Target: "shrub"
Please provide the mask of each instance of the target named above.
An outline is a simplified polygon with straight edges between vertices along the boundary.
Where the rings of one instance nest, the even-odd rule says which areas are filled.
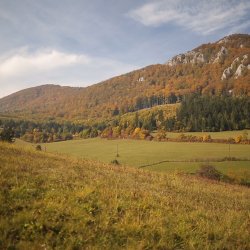
[[[91,137],[89,138],[94,138],[98,136],[98,130],[94,128],[92,128],[89,136]]]
[[[111,164],[118,165],[120,165],[119,161],[116,159],[115,159],[111,161]]]
[[[230,137],[227,139],[228,143],[232,144],[236,142],[235,141],[234,138]]]
[[[90,129],[85,129],[80,133],[80,137],[86,139],[90,137],[90,131],[91,133]]]
[[[182,133],[183,134],[181,134],[177,137],[182,141],[186,140],[187,139],[186,135]]]
[[[121,134],[121,127],[119,126],[117,126],[113,128],[113,137],[118,138]]]
[[[162,130],[158,131],[158,132],[156,136],[156,138],[158,141],[165,140],[167,137],[166,131]]]
[[[223,174],[217,170],[213,166],[209,165],[202,165],[199,170],[197,170],[196,174],[201,177],[210,179],[215,180],[221,180],[223,176]]]
[[[108,127],[104,129],[104,130],[101,134],[101,138],[112,138],[113,134],[113,132],[112,127]]]
[[[37,145],[36,148],[37,151],[41,151],[42,149],[41,145]]]
[[[240,143],[243,139],[243,136],[241,135],[237,135],[239,136],[236,136],[234,140],[236,143]]]
[[[142,129],[139,133],[139,139],[146,139],[149,135],[150,137],[150,134],[148,130]]]
[[[133,138],[137,138],[137,140],[140,136],[141,129],[139,127],[135,128],[135,129],[132,135]]]
[[[211,141],[211,136],[209,134],[205,134],[204,136],[203,134],[202,140],[203,142],[207,142]]]

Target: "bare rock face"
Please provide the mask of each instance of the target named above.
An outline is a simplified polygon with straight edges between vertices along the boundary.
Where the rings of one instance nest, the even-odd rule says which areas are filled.
[[[229,41],[229,37],[224,37],[224,38],[220,40],[217,42],[218,44],[227,43]]]
[[[235,58],[231,65],[232,70],[235,71],[240,63],[240,58],[238,57],[236,58]]]
[[[237,69],[235,73],[236,74],[234,74],[236,79],[244,74],[244,73],[247,69],[249,67],[247,67],[242,64],[240,64]]]
[[[223,72],[221,79],[222,80],[223,80],[227,79],[233,75],[233,71],[231,67],[227,67],[229,68],[226,68]]]
[[[173,66],[178,65],[183,63],[187,63],[185,59],[185,55],[183,54],[179,54],[181,55],[178,55],[169,60],[166,64],[170,66]]]
[[[201,53],[196,53],[193,59],[193,63],[205,63],[206,62],[204,58],[204,55]]]
[[[174,57],[166,63],[167,65],[172,66],[178,65],[181,64],[186,64],[190,63],[193,64],[202,63],[206,63],[206,61],[203,54],[200,52],[190,51],[184,54],[181,54]]]
[[[182,55],[183,60],[182,63],[187,64],[188,63],[192,63],[193,57],[194,57],[196,53],[194,51],[190,51]]]
[[[223,72],[222,77],[221,75],[221,80],[225,80],[233,76],[233,74],[236,79],[241,76],[245,73],[246,73],[246,71],[250,69],[249,58],[247,54],[245,56],[244,54],[241,58],[239,57],[235,58],[232,63],[230,67],[226,68]]]
[[[228,53],[228,50],[223,46],[222,46],[219,52],[218,52],[216,57],[213,61],[213,63],[216,63],[223,62],[225,58]]]
[[[223,63],[225,59],[228,54],[228,49],[223,46],[222,46],[218,53],[209,60],[207,58],[201,50],[195,51],[190,51],[184,54],[180,54],[180,55],[174,57],[166,63],[167,65],[171,66],[175,66],[175,65],[191,63],[192,64],[214,63],[218,63],[222,62]]]
[[[233,34],[223,38],[215,43],[204,44],[198,47],[193,50],[186,53],[180,54],[167,61],[165,65],[174,66],[184,64],[189,64],[194,65],[199,64],[203,65],[204,64],[220,64],[219,67],[223,67],[224,63],[228,64],[228,59],[233,57],[232,56],[236,55],[235,52],[239,53],[240,52],[240,60],[244,60],[243,65],[246,66],[250,63],[249,58],[242,58],[242,52],[247,50],[250,46],[249,39],[249,35],[243,34]],[[241,61],[236,60],[234,63],[233,68],[234,73],[236,71]]]
[[[245,55],[244,55],[242,60],[241,63],[244,64],[248,64],[249,61],[247,60],[249,59],[247,54]]]

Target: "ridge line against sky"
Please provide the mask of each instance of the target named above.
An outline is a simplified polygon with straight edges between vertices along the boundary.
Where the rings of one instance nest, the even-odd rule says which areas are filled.
[[[225,36],[234,33],[250,33],[250,2],[246,0],[199,0],[157,0],[151,1],[135,0],[94,0],[90,1],[84,0],[45,0],[41,1],[35,0],[10,1],[0,0],[0,83],[1,87],[0,98],[24,88],[50,83],[73,86],[87,86],[118,75],[152,64],[163,63],[175,55],[192,49],[201,44],[216,41]]]

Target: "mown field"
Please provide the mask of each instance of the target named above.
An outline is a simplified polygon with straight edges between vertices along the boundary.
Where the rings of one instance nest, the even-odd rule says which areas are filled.
[[[19,146],[0,143],[0,249],[246,249],[250,249],[249,228],[250,189],[246,187],[201,179],[194,176],[189,176],[172,173],[163,174],[132,168],[99,163],[91,160],[84,160],[50,153],[38,152],[31,148],[26,150]]]
[[[93,139],[73,140],[54,143],[43,144],[43,147],[50,151],[61,153],[66,153],[85,158],[89,158],[106,162],[109,162],[115,158],[117,153],[117,146],[118,148],[119,160],[124,164],[135,166],[139,166],[165,160],[169,160],[174,161],[178,160],[189,161],[195,159],[218,159],[229,156],[229,145],[220,143],[199,143],[177,142],[162,142],[139,140],[128,140],[130,139],[111,140],[95,138]],[[230,144],[230,157],[245,158],[250,157],[250,146],[248,145]]]
[[[195,172],[203,163],[207,163],[211,164],[224,173],[233,176],[243,177],[250,180],[250,161],[229,161],[217,162],[226,157],[234,157],[242,159],[250,158],[250,145],[240,145],[236,144],[230,145],[230,153],[228,144],[210,143],[167,142],[162,142],[138,140],[111,140],[96,138],[94,139],[88,139],[67,141],[47,144],[43,144],[42,147],[48,151],[51,152],[61,153],[108,163],[115,159],[119,161],[120,164],[138,167],[166,161],[166,162],[150,166],[146,166],[145,169],[164,172],[174,171],[183,172]],[[119,157],[116,157],[117,153],[117,148]]]

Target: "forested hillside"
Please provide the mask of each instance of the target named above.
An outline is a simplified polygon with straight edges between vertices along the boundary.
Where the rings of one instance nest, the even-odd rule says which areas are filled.
[[[174,57],[165,64],[153,65],[119,76],[89,87],[83,88],[77,88],[63,87],[52,85],[48,85],[27,89],[0,99],[0,112],[5,114],[10,114],[17,117],[53,120],[52,119],[77,121],[78,120],[97,119],[101,120],[104,118],[110,117],[141,109],[168,103],[174,103],[182,101],[184,96],[194,93],[199,93],[202,95],[230,95],[235,96],[250,95],[250,76],[249,72],[250,64],[250,35],[232,35],[219,40],[218,42],[202,45],[192,51]]]

